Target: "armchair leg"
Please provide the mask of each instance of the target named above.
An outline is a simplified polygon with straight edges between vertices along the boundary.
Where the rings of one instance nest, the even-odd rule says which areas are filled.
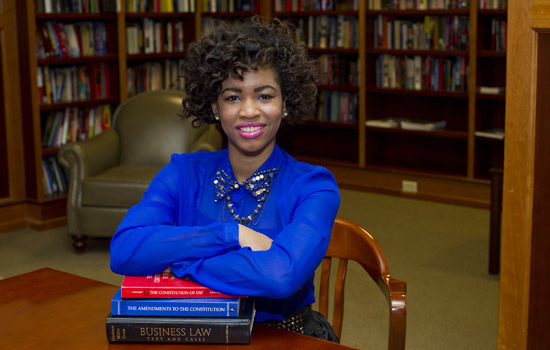
[[[87,236],[83,235],[72,235],[73,241],[73,245],[77,254],[82,254],[84,251],[87,245]]]

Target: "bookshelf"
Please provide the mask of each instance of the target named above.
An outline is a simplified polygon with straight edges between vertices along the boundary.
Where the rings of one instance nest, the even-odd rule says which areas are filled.
[[[357,53],[360,67],[359,88],[360,101],[357,122],[346,125],[315,120],[293,130],[282,133],[280,144],[298,158],[326,166],[334,173],[341,186],[397,194],[411,195],[421,198],[486,207],[489,203],[489,169],[503,166],[503,140],[498,137],[480,136],[481,132],[504,128],[504,91],[506,76],[506,27],[507,11],[502,1],[479,3],[475,0],[450,2],[439,1],[375,1],[359,2],[357,16],[360,29],[360,43]],[[369,126],[367,122],[383,118],[443,121],[446,125],[442,130],[428,131]],[[292,11],[292,1],[285,10],[281,10],[287,2],[274,5],[273,14],[284,18],[302,15],[301,11]],[[403,191],[403,181],[417,181],[419,192],[409,193]],[[494,4],[496,8],[484,8],[482,4]],[[305,13],[320,17],[324,12]]]
[[[292,8],[293,1],[254,0],[240,3],[245,7],[231,7],[231,1],[215,2],[198,0],[188,10],[127,7],[138,2],[120,1],[118,10],[88,13],[68,12],[41,13],[35,8],[36,0],[17,1],[21,88],[26,178],[25,185],[30,220],[37,228],[64,223],[66,191],[47,192],[43,182],[43,159],[56,156],[58,145],[46,145],[44,130],[51,115],[109,106],[113,111],[117,104],[138,92],[169,87],[180,87],[181,82],[174,75],[187,45],[207,30],[209,23],[222,19],[234,19],[259,14],[267,18],[276,16],[301,28],[302,38],[311,55],[319,59],[321,69],[319,110],[326,110],[302,125],[282,129],[278,137],[280,145],[298,159],[325,166],[333,172],[342,187],[409,195],[402,192],[403,180],[418,182],[416,197],[486,207],[489,201],[489,168],[502,167],[504,142],[500,139],[480,136],[479,132],[504,127],[504,92],[506,65],[505,39],[497,39],[496,30],[505,35],[507,9],[485,9],[473,0],[463,7],[444,9],[391,8],[387,9],[368,7],[378,1],[332,1],[334,8]],[[84,24],[103,27],[107,33],[102,52],[74,57],[37,54],[37,29],[51,25],[77,27]],[[42,89],[36,79],[46,68],[57,73],[69,70],[68,76],[82,69],[97,69],[107,77],[103,95],[44,101]],[[447,126],[442,130],[426,131],[366,126],[367,121],[384,117],[444,120]],[[387,40],[388,22],[394,28],[426,28],[428,23],[437,29],[430,44],[408,45],[402,34],[390,44]],[[435,62],[443,68],[439,84],[411,80],[406,66],[432,67],[432,73],[423,75],[432,75]],[[147,48],[137,40],[147,25],[163,43],[157,47]],[[448,23],[456,25],[455,41],[449,43],[442,34]],[[160,77],[156,85],[145,79],[152,76]],[[416,3],[396,0],[396,4]],[[345,26],[346,31],[332,31]],[[403,67],[393,71],[389,67]]]
[[[362,110],[360,103],[363,85],[360,80],[361,60],[360,56],[361,40],[359,2],[335,1],[329,3],[315,2],[296,2],[274,1],[271,15],[293,24],[297,29],[298,39],[319,62],[319,95],[316,114],[311,120],[307,120],[304,124],[281,130],[278,140],[282,148],[287,150],[295,156],[314,162],[324,163],[326,161],[346,165],[355,165],[359,160],[359,121]],[[311,140],[331,140],[326,143],[318,143]]]
[[[67,184],[63,170],[56,161],[57,150],[64,143],[88,138],[109,127],[111,110],[121,101],[119,69],[119,36],[111,33],[118,33],[119,17],[115,7],[102,9],[98,1],[64,3],[58,7],[45,6],[48,2],[28,0],[17,2],[19,49],[21,60],[21,89],[25,158],[28,223],[41,229],[62,224],[65,220]]]

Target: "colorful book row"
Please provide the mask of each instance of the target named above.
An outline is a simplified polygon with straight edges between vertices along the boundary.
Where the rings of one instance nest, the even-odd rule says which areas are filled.
[[[110,105],[102,105],[94,107],[82,108],[73,107],[62,110],[50,111],[43,115],[42,136],[42,147],[46,148],[53,147],[58,147],[64,144],[77,141],[85,140],[99,134],[105,130],[111,128],[111,115],[112,113]]]
[[[127,54],[138,54],[143,53],[148,54],[152,53],[179,52],[184,52],[184,23],[181,21],[156,21],[146,18],[139,22],[133,22],[126,25]]]
[[[92,56],[96,55],[100,56],[106,54],[106,46],[107,36],[105,24],[101,22],[62,23],[57,21],[46,21],[37,25],[36,30],[36,51],[38,59],[42,59],[58,57],[71,57]]]
[[[385,54],[379,56],[376,60],[376,86],[380,88],[403,89],[413,90],[452,91],[466,91],[468,80],[468,65],[466,57],[461,56],[451,57],[427,56],[398,56]]]
[[[374,19],[374,47],[378,49],[425,50],[468,50],[469,44],[469,16],[424,16],[423,21],[416,21],[416,22],[379,15]]]
[[[67,177],[65,171],[59,164],[55,156],[49,156],[42,158],[42,169],[43,177],[42,175],[44,194],[49,195],[60,193],[67,192],[68,188],[68,182]]]
[[[168,12],[193,13],[196,9],[196,0],[125,0],[125,9],[127,13],[152,12]]]
[[[276,12],[291,12],[314,11],[358,11],[359,7],[359,0],[285,0],[274,0],[274,8]]]
[[[35,0],[35,8],[37,13],[90,13],[113,12],[117,10],[117,1],[109,0]]]
[[[508,0],[479,0],[479,8],[482,9],[507,9]]]
[[[341,55],[332,55],[324,54],[319,56],[318,60],[319,66],[319,82],[321,85],[332,86],[344,85],[349,86],[359,86],[359,70],[358,68],[359,64],[357,58],[351,59]]]
[[[256,10],[255,0],[203,0],[202,4],[203,6],[202,11],[207,13],[230,12],[251,12]]]
[[[180,78],[179,67],[181,67],[182,61],[173,59],[168,59],[161,61],[147,62],[143,64],[132,66],[127,69],[127,89],[129,97],[138,93],[162,89],[177,90],[181,90],[184,88],[182,79]]]
[[[465,9],[469,8],[469,0],[368,0],[368,8],[371,10],[430,10],[453,9]]]
[[[323,90],[319,92],[319,101],[317,107],[317,114],[316,119],[320,121],[326,121],[342,123],[355,123],[358,119],[358,94],[353,92],[329,91]]]
[[[299,41],[308,48],[329,49],[343,48],[344,49],[357,49],[359,46],[358,18],[354,16],[342,15],[332,16],[323,15],[319,16],[311,16],[301,17],[296,20],[297,33]]]
[[[44,105],[60,103],[69,103],[73,102],[104,98],[110,97],[108,66],[104,63],[96,63],[86,66],[64,66],[60,67],[40,66],[37,67],[37,81],[39,97],[39,102]]]

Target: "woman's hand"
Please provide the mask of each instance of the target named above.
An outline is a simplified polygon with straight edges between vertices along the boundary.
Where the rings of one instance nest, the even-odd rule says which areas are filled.
[[[262,251],[269,250],[272,243],[272,239],[263,234],[256,231],[246,226],[239,224],[239,243],[241,247],[250,247],[254,251]]]

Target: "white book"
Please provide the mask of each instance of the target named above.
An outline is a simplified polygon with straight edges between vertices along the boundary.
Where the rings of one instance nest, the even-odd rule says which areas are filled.
[[[498,94],[506,92],[504,87],[494,87],[484,86],[480,86],[478,90],[480,92],[478,93],[487,94]]]
[[[502,140],[504,139],[505,135],[504,129],[500,128],[494,128],[489,130],[481,131],[477,131],[475,132],[475,136],[476,136],[495,139]]]
[[[416,55],[418,56],[414,56],[414,90],[421,90],[422,88],[422,56]]]
[[[444,120],[437,121],[415,120],[403,120],[401,123],[401,128],[406,130],[410,130],[429,131],[440,129],[444,129],[446,126],[446,121]]]
[[[80,57],[81,54],[77,36],[75,29],[75,25],[73,24],[65,24],[64,23],[63,28],[67,36],[67,38],[69,46],[68,51],[69,57]]]
[[[399,128],[401,123],[404,119],[398,118],[382,118],[380,119],[375,119],[367,120],[366,122],[366,126],[374,127],[387,128]]]

